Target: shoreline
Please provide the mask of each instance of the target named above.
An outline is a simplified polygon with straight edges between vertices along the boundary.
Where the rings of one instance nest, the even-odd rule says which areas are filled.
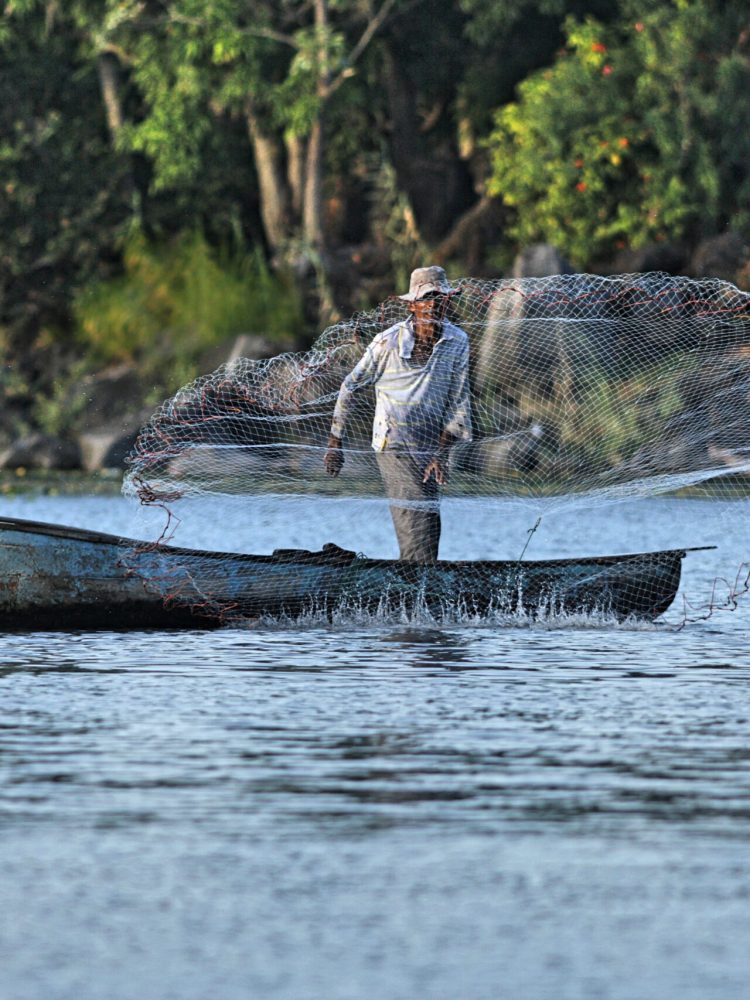
[[[33,470],[20,467],[14,470],[0,470],[0,497],[37,496],[121,496],[124,473],[121,469],[105,469],[94,472],[75,470]],[[728,476],[671,491],[654,494],[651,498],[744,499],[750,496],[750,476]],[[557,496],[553,490],[534,493],[520,489],[515,495],[505,492],[494,495],[499,500],[535,500]],[[314,490],[309,496],[324,496],[362,498],[355,492],[333,488],[324,492]],[[452,496],[464,499],[472,492],[460,488],[446,495],[446,500]],[[476,497],[486,499],[492,497],[492,493],[475,493]],[[249,491],[247,496],[257,496],[256,491]],[[580,496],[585,496],[585,490]]]
[[[118,469],[107,469],[96,472],[43,470],[30,470],[20,467],[14,470],[0,470],[0,497],[35,496],[120,496],[123,477],[122,471]]]

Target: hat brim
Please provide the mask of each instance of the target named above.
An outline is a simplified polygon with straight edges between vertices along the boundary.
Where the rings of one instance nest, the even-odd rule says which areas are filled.
[[[409,302],[418,301],[436,292],[447,297],[455,296],[461,293],[461,289],[449,287],[441,287],[433,286],[420,291],[419,293],[408,293],[397,296],[400,300]]]

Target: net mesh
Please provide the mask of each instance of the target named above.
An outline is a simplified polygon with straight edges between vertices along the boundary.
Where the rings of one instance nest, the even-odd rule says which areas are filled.
[[[750,470],[750,296],[729,283],[651,273],[608,277],[579,274],[517,280],[458,280],[434,344],[422,345],[423,323],[415,330],[409,304],[396,297],[325,330],[309,351],[258,361],[239,359],[195,380],[162,405],[142,431],[129,461],[125,494],[169,510],[179,543],[241,554],[233,562],[185,552],[159,568],[148,566],[149,584],[163,599],[224,618],[307,612],[314,606],[399,608],[418,605],[433,617],[450,607],[466,614],[608,613],[651,617],[663,612],[681,560],[663,553],[688,546],[719,545],[715,553],[691,556],[703,569],[688,603],[695,608],[734,603],[744,584],[741,550],[722,551],[721,520],[743,503]],[[632,503],[681,490],[694,498],[714,498],[710,515],[682,525],[648,503],[640,509]],[[582,558],[655,547],[663,562],[597,564]],[[342,452],[329,449],[331,429],[342,439]],[[133,572],[140,572],[142,552],[132,553]],[[442,527],[441,562],[433,562]],[[300,541],[307,551],[289,550]]]

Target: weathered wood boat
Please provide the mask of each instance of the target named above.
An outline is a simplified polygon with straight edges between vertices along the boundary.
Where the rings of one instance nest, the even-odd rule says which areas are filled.
[[[298,615],[310,610],[331,611],[341,605],[369,610],[424,607],[438,614],[446,608],[478,614],[526,611],[530,614],[600,612],[622,618],[654,619],[668,609],[679,587],[682,559],[691,548],[627,555],[535,561],[442,561],[430,566],[366,558],[329,544],[319,552],[280,549],[271,555],[219,553],[125,539],[95,531],[0,517],[0,630],[179,628],[208,628],[265,615]]]

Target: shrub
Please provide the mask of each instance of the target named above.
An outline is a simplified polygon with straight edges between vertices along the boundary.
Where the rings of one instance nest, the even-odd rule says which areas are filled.
[[[183,235],[168,245],[150,244],[141,233],[129,238],[123,253],[123,276],[87,287],[75,299],[76,336],[92,364],[103,365],[125,362],[136,364],[146,377],[169,391],[196,376],[201,356],[235,333],[257,333],[279,342],[280,348],[293,342],[303,330],[302,298],[289,275],[271,273],[260,252],[232,256],[214,251],[200,234]]]
[[[518,88],[518,100],[497,111],[494,130],[488,141],[493,171],[487,188],[514,211],[509,233],[522,245],[541,240],[553,243],[580,269],[622,247],[703,235],[728,226],[742,232],[750,219],[750,173],[747,168],[749,146],[745,124],[750,106],[750,71],[743,48],[745,19],[736,6],[701,0],[672,0],[668,3],[625,1],[617,23],[604,26],[593,19],[566,21],[567,45],[551,67],[530,75]]]

